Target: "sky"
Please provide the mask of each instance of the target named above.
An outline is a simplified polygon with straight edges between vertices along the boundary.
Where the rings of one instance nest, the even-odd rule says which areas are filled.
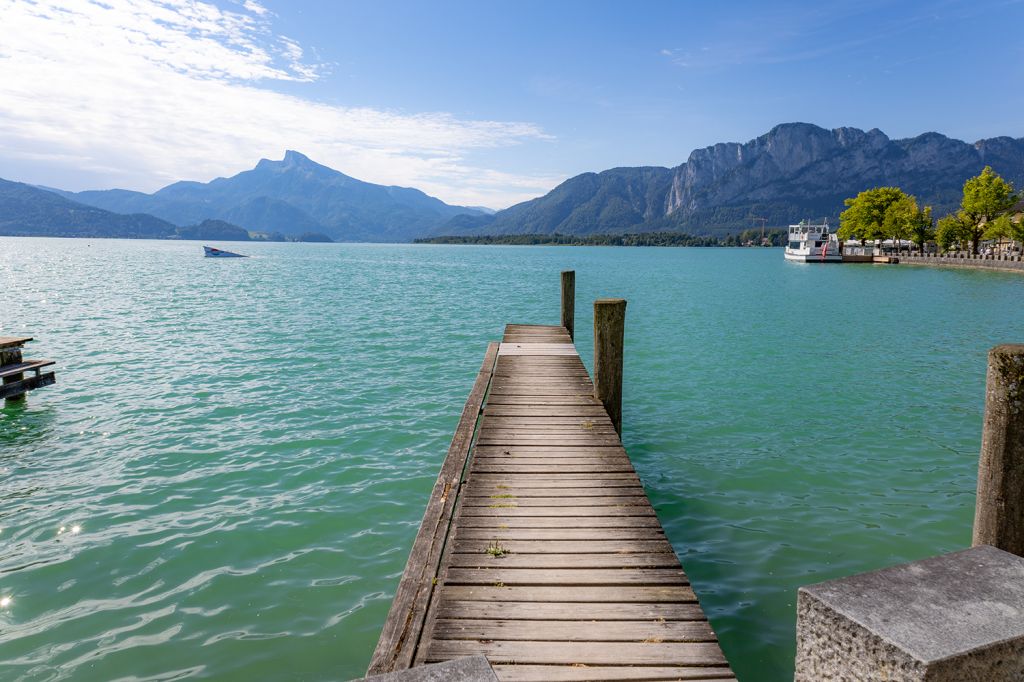
[[[880,129],[894,139],[935,131],[970,142],[1000,135],[1024,138],[1024,0],[734,2],[555,0],[395,2],[388,0],[0,0],[0,178],[71,190],[121,188],[150,192],[175,181],[229,176],[293,149],[346,174],[371,182],[416,187],[451,203],[501,208],[545,193],[569,176],[620,166],[677,166],[697,147],[754,139],[783,121]]]

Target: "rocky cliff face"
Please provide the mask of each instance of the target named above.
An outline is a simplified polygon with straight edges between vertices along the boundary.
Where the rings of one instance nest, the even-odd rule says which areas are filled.
[[[783,226],[804,218],[837,220],[845,199],[873,186],[898,185],[941,215],[956,208],[964,181],[989,165],[1017,186],[1024,189],[1024,139],[1000,137],[969,144],[930,132],[910,139],[892,140],[879,130],[864,131],[847,127],[830,130],[806,123],[783,124],[747,143],[722,143],[693,151],[686,162],[675,168],[620,168],[598,174],[586,174],[570,179],[545,196],[495,214],[493,220],[445,227],[461,227],[461,233],[509,234],[526,232],[584,234],[680,228],[695,234],[714,234],[751,227],[751,216],[766,216],[769,226]]]

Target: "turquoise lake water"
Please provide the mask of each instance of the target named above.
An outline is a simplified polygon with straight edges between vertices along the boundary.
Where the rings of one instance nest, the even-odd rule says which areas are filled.
[[[1024,341],[1024,278],[1016,274],[892,266],[819,266],[784,263],[781,250],[255,244],[237,245],[253,259],[205,260],[196,242],[0,238],[0,334],[35,335],[29,355],[57,359],[57,385],[31,393],[25,405],[0,409],[0,595],[13,598],[0,612],[0,680],[343,680],[364,674],[431,488],[486,346],[508,322],[558,323],[560,269],[577,270],[577,345],[589,367],[593,298],[615,295],[628,298],[623,439],[735,670],[744,682],[791,680],[797,586],[966,547],[970,540],[987,349],[998,343]]]

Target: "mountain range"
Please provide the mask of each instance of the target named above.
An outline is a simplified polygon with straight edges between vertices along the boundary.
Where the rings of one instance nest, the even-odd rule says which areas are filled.
[[[407,241],[426,233],[458,214],[485,215],[480,209],[449,205],[416,189],[373,184],[356,179],[313,161],[297,151],[287,151],[281,161],[263,159],[252,169],[227,178],[219,178],[207,183],[184,181],[172,184],[151,194],[122,190],[63,192],[65,198],[117,213],[146,213],[179,226],[211,218],[222,220],[259,232],[281,232],[288,235],[319,231],[337,241]]]
[[[1024,188],[1024,138],[995,137],[970,144],[932,132],[907,139],[892,140],[876,128],[866,132],[848,127],[829,130],[807,123],[782,124],[748,143],[721,143],[691,152],[687,161],[676,167],[626,167],[574,176],[543,196],[511,207],[490,216],[457,216],[436,232],[453,235],[554,234],[575,235],[677,230],[699,235],[733,232],[751,227],[753,217],[765,217],[768,226],[783,226],[807,218],[837,221],[845,199],[874,186],[898,186],[917,197],[920,204],[932,206],[937,217],[958,208],[964,181],[989,165],[1019,188]]]
[[[416,189],[367,183],[317,163],[297,151],[288,151],[281,161],[261,160],[253,169],[206,183],[182,181],[150,194],[120,189],[70,192],[0,180],[0,234],[220,239],[247,239],[250,232],[351,241],[409,241],[415,238],[442,235],[548,234],[581,235],[653,231],[685,231],[695,235],[718,235],[751,227],[754,217],[765,217],[768,226],[783,226],[804,218],[837,220],[845,198],[879,184],[900,186],[940,216],[956,208],[964,181],[989,165],[1019,188],[1024,187],[1024,138],[996,137],[969,144],[934,132],[895,141],[876,129],[837,128],[830,130],[806,123],[788,123],[746,143],[722,143],[694,151],[677,167],[625,167],[574,176],[538,198],[495,212],[477,207],[453,206]]]

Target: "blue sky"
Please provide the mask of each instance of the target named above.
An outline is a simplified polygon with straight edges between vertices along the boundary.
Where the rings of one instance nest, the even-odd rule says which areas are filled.
[[[120,187],[150,191],[178,179],[208,180],[252,167],[260,157],[279,158],[289,147],[356,177],[375,182],[419,187],[450,202],[501,207],[542,193],[573,174],[624,165],[678,165],[696,148],[724,141],[747,141],[781,122],[804,121],[826,126],[878,127],[894,138],[935,130],[968,141],[999,135],[1024,136],[1024,3],[1017,1],[744,3],[674,2],[357,2],[133,0],[0,0],[0,177],[73,189]]]

